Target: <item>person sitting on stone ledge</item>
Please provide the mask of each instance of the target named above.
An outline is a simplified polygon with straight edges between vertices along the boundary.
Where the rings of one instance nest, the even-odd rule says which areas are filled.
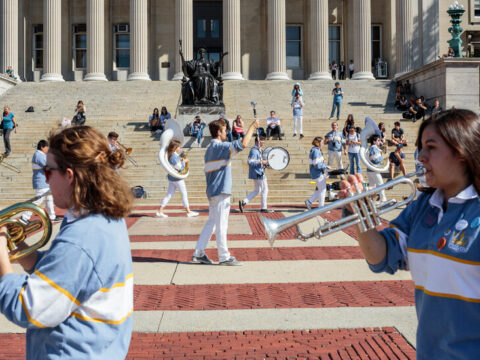
[[[244,126],[244,124],[241,115],[237,115],[236,119],[233,122],[233,132],[232,130],[233,139],[237,140],[239,139],[243,139],[244,135],[245,135]]]
[[[278,138],[278,140],[282,140],[281,133],[280,119],[276,116],[276,112],[272,110],[271,112],[270,110],[270,115],[271,116],[266,119],[266,125],[267,129],[266,130],[267,140],[269,140],[273,135],[277,134]]]
[[[14,71],[11,65],[10,64],[7,68],[6,73],[7,76],[11,78],[15,79],[16,77],[14,73]]]
[[[398,100],[397,110],[401,111],[405,111],[408,110],[409,106],[409,102],[406,98],[406,97],[402,95],[400,98],[399,102]]]
[[[189,131],[190,136],[195,137],[197,144],[198,147],[202,146],[201,145],[201,140],[203,136],[203,131],[206,125],[206,124],[201,118],[198,114],[194,119],[190,126]]]
[[[408,112],[403,113],[403,117],[407,119],[412,119],[413,123],[420,119],[424,118],[427,108],[423,103],[421,98],[417,98],[415,104],[410,106]]]

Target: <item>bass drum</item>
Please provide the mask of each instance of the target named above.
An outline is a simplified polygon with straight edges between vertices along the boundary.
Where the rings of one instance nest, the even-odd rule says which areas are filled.
[[[287,150],[281,147],[267,147],[262,154],[262,159],[267,161],[268,163],[266,166],[274,170],[278,170],[279,171],[284,169],[288,166],[290,159],[289,154]]]

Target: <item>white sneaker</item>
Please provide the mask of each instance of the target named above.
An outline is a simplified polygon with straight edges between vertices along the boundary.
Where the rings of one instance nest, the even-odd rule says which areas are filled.
[[[155,215],[157,216],[155,217],[168,218],[168,215],[164,214],[163,212],[159,212],[157,211]]]
[[[187,213],[187,217],[194,217],[199,216],[199,213],[194,211],[189,211],[191,212]]]

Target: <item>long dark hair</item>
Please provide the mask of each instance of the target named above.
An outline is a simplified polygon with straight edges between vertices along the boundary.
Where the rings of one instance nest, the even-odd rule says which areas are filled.
[[[419,153],[422,149],[422,135],[425,129],[430,125],[434,127],[438,133],[454,153],[462,157],[465,161],[467,174],[469,182],[473,184],[477,192],[480,192],[480,155],[480,145],[479,141],[480,137],[480,119],[477,114],[469,110],[459,109],[452,109],[438,114],[425,120],[420,126],[417,139]]]
[[[154,108],[153,113],[154,114],[152,114],[154,118],[157,117],[155,118],[159,118],[159,112],[158,108]]]

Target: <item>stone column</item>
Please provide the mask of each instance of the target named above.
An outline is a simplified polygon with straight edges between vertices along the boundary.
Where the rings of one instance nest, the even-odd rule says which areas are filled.
[[[181,56],[179,54],[179,40],[182,40],[182,48],[185,60],[189,60],[193,59],[193,0],[175,0],[175,74],[172,80],[182,80],[183,76]]]
[[[374,80],[374,77],[371,71],[371,0],[354,0],[354,29],[355,33],[354,40],[354,64],[355,68],[353,78],[355,80]]]
[[[1,34],[2,46],[0,55],[1,59],[1,67],[0,72],[4,74],[8,66],[12,66],[14,72],[17,77],[19,73],[18,64],[18,0],[1,0],[1,19],[2,23]]]
[[[268,72],[266,80],[290,80],[286,72],[286,25],[285,4],[285,0],[268,0]]]
[[[224,70],[222,77],[223,80],[243,80],[241,72],[241,33],[240,0],[223,0],[223,50],[228,52],[223,62]]]
[[[312,71],[308,80],[332,80],[332,79],[329,69],[329,54],[328,31],[328,0],[311,0],[311,13],[310,17],[311,27],[311,55]]]
[[[130,0],[130,23],[131,27],[130,38],[130,73],[127,80],[150,80],[148,73],[148,0]]]
[[[87,0],[87,73],[84,79],[86,81],[107,81],[104,71],[104,38],[105,34],[104,21],[104,0]]]
[[[395,78],[404,73],[411,71],[413,68],[412,64],[413,60],[413,10],[413,0],[396,0],[396,71]]]
[[[43,7],[44,31],[44,72],[41,78],[41,81],[64,81],[61,71],[61,0],[44,0]]]

